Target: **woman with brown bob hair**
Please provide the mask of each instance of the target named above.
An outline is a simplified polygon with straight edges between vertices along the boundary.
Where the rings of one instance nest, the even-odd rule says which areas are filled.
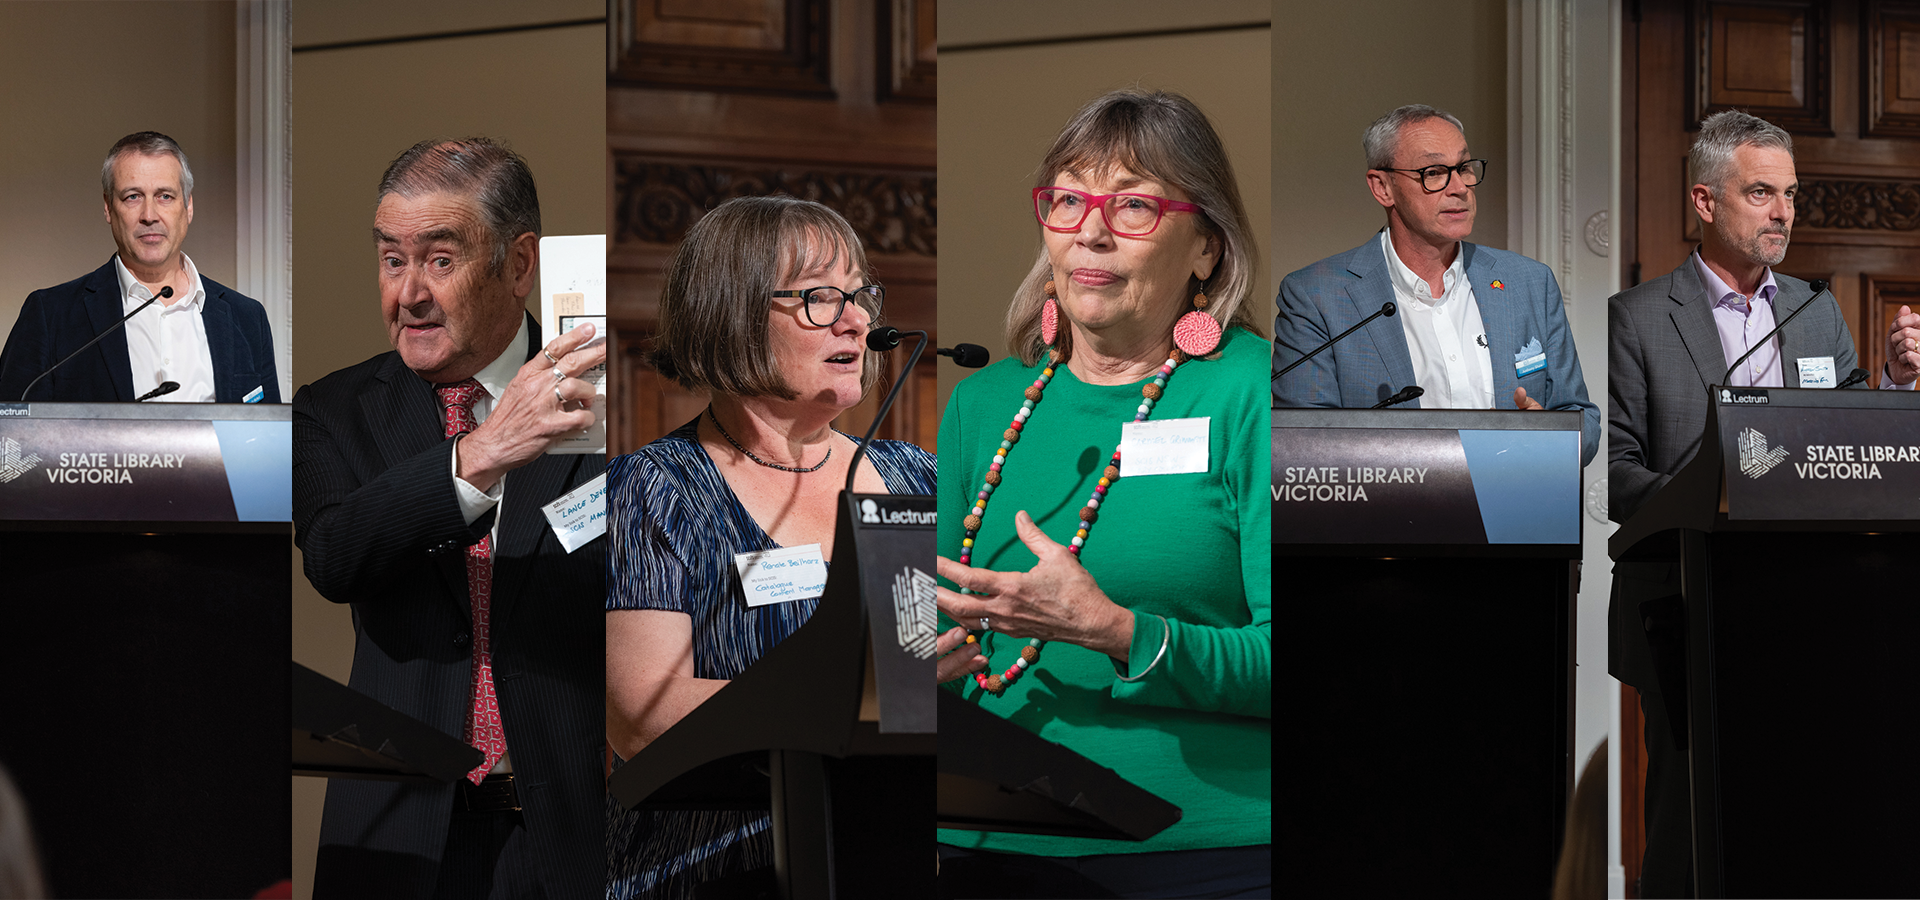
[[[864,342],[881,313],[885,290],[873,280],[860,240],[841,216],[820,204],[782,196],[728,200],[695,224],[669,264],[650,360],[686,388],[711,392],[711,406],[692,422],[608,466],[610,552],[606,625],[608,738],[615,755],[630,758],[807,621],[818,598],[750,604],[739,593],[736,557],[757,551],[818,545],[818,558],[831,561],[838,497],[857,443],[830,424],[875,384],[882,363]],[[691,898],[695,885],[774,864],[768,816],[751,811],[627,812],[608,799],[608,897]],[[874,441],[853,484],[862,493],[932,493],[934,457],[906,442]]]
[[[1269,897],[1271,628],[1266,373],[1271,353],[1251,314],[1256,252],[1231,163],[1205,114],[1179,94],[1122,90],[1095,99],[1066,123],[1038,170],[1030,201],[1042,247],[1006,314],[1009,357],[958,384],[942,419],[937,603],[945,617],[939,677],[980,707],[1072,749],[1182,809],[1181,820],[1142,842],[940,829],[942,894],[975,897]]]

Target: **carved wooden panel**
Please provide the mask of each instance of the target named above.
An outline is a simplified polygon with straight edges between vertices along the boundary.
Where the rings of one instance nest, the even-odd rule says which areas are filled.
[[[1920,311],[1920,280],[1915,280],[1916,273],[1908,272],[1897,275],[1877,277],[1870,274],[1862,276],[1861,311],[1858,321],[1863,322],[1862,333],[1855,335],[1859,351],[1860,365],[1871,373],[1869,386],[1878,386],[1883,365],[1888,362],[1888,336],[1902,305]]]
[[[1725,109],[1742,109],[1795,133],[1832,135],[1831,90],[1832,53],[1828,25],[1828,3],[1823,0],[1751,0],[1734,4],[1697,0],[1689,18],[1689,94],[1692,98],[1686,127],[1693,130],[1702,118]]]
[[[932,103],[935,99],[936,45],[936,20],[935,0],[878,0],[878,94],[880,98]]]
[[[622,154],[615,157],[614,210],[615,242],[675,244],[706,211],[731,198],[781,193],[825,204],[846,218],[871,253],[902,253],[935,256],[937,244],[937,192],[933,171],[879,172],[758,164],[693,163]]]
[[[807,96],[834,96],[828,53],[829,0],[614,0],[615,53],[610,61],[609,83],[722,91],[745,90]]]
[[[1862,34],[1863,129],[1867,135],[1878,137],[1920,137],[1920,3],[1867,0]]]
[[[1795,198],[1795,227],[1799,228],[1910,231],[1920,228],[1920,182],[1904,180],[1812,178],[1802,175],[1800,193]]]

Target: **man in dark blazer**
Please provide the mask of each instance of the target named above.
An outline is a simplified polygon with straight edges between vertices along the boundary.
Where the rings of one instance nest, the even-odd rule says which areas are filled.
[[[1466,242],[1475,218],[1475,187],[1485,170],[1485,161],[1472,159],[1459,120],[1430,106],[1412,105],[1393,110],[1369,127],[1366,137],[1369,191],[1386,211],[1387,227],[1355,249],[1331,257],[1285,276],[1277,302],[1273,364],[1276,373],[1393,301],[1401,314],[1380,318],[1272,383],[1276,406],[1367,408],[1418,382],[1428,393],[1402,405],[1407,408],[1568,409],[1582,413],[1582,466],[1597,454],[1601,415],[1589,397],[1556,280],[1548,266],[1519,255]],[[1424,355],[1415,355],[1408,333],[1421,328],[1435,339]],[[1448,366],[1441,361],[1454,356],[1466,359],[1465,366]]]
[[[1701,449],[1712,385],[1771,387],[1832,386],[1854,369],[1858,353],[1836,298],[1769,267],[1783,261],[1790,237],[1797,183],[1790,135],[1772,124],[1738,111],[1726,111],[1704,121],[1689,156],[1690,201],[1703,224],[1701,245],[1678,269],[1617,294],[1609,300],[1609,516],[1624,523]],[[1677,715],[1685,686],[1660,683],[1649,638],[1642,604],[1679,594],[1677,567],[1662,563],[1620,563],[1615,566],[1609,625],[1609,672],[1639,690],[1646,722],[1648,757],[1646,792],[1647,842],[1640,897],[1691,896],[1691,825],[1687,760],[1676,744],[1670,714]],[[1919,364],[1920,316],[1903,307],[1887,337],[1889,364],[1872,377],[1881,389],[1913,389]],[[1760,341],[1779,323],[1811,303],[1773,339]],[[1757,345],[1757,351],[1729,377],[1729,366]],[[1667,670],[1682,673],[1685,664],[1675,655]]]
[[[375,220],[382,311],[395,349],[301,387],[294,398],[293,511],[306,574],[323,597],[353,606],[356,638],[351,687],[482,749],[487,760],[453,786],[335,779],[328,786],[315,886],[315,897],[586,898],[604,891],[604,538],[567,552],[540,508],[604,475],[604,456],[546,454],[556,439],[591,425],[593,386],[576,376],[604,360],[604,345],[583,348],[592,332],[585,326],[542,345],[537,325],[524,309],[538,262],[539,203],[525,161],[485,138],[450,143],[422,142],[393,161],[382,180]]]
[[[118,253],[90,275],[29,294],[0,354],[0,401],[133,401],[169,380],[181,387],[154,399],[172,402],[281,402],[271,333],[262,304],[203,276],[180,249],[193,216],[193,176],[185,154],[171,138],[153,131],[123,137],[108,154],[102,174],[105,213]],[[22,397],[34,380],[102,333],[103,339],[34,385],[30,396]],[[168,288],[173,289],[120,328],[113,327],[124,315]]]

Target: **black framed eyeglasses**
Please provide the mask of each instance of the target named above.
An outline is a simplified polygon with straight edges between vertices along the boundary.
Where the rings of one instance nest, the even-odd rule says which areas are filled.
[[[1486,159],[1470,159],[1456,166],[1435,165],[1414,169],[1406,169],[1387,167],[1376,167],[1380,170],[1417,175],[1426,193],[1435,193],[1446,189],[1456,173],[1463,179],[1463,186],[1476,187],[1484,178],[1488,163]]]
[[[828,327],[839,321],[848,302],[857,302],[868,314],[870,322],[877,318],[884,302],[885,287],[877,283],[866,285],[850,292],[831,286],[822,286],[799,290],[782,290],[771,292],[774,298],[797,298],[803,300],[803,312],[809,322],[817,327]],[[826,312],[828,307],[833,310],[830,316]]]

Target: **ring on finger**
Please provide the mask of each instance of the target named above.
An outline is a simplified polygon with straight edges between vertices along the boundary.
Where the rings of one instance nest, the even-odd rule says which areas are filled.
[[[560,407],[563,409],[565,405],[568,401],[561,393],[557,383],[553,390]]]
[[[542,354],[557,367],[559,364],[559,359],[553,356],[547,348],[542,348]]]
[[[562,381],[569,377],[557,364],[554,368],[550,370],[557,382]]]
[[[989,623],[989,618],[985,616],[980,618],[981,631],[986,631],[990,630]]]

